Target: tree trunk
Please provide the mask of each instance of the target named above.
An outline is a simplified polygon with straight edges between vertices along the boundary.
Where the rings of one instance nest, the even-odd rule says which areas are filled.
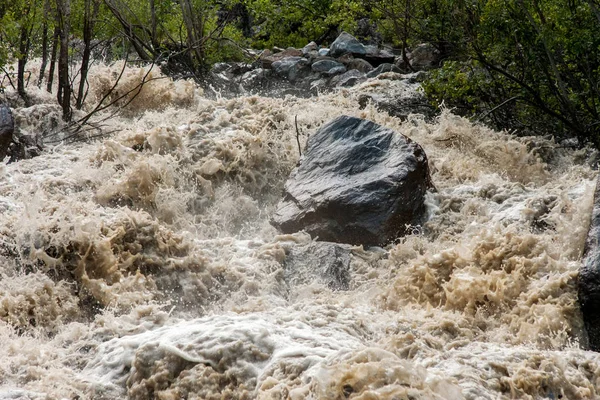
[[[60,45],[59,62],[58,66],[59,70],[59,88],[57,96],[58,99],[63,111],[63,120],[69,122],[72,116],[71,103],[71,90],[69,78],[69,62],[68,53],[70,22],[70,0],[56,0],[57,4],[57,13],[58,25],[60,29]]]
[[[200,68],[204,62],[204,45],[202,41],[204,38],[204,30],[202,18],[203,18],[202,13],[197,10],[193,10],[190,0],[180,0],[183,20],[187,33],[187,37],[188,51],[191,58],[195,60],[195,64],[196,68]]]
[[[47,86],[46,88],[47,92],[52,93],[52,89],[56,64],[59,41],[60,31],[58,27],[55,27],[53,35],[50,66],[49,70],[49,74],[47,82]]]
[[[80,73],[80,79],[77,98],[76,101],[76,108],[81,111],[85,97],[85,90],[87,83],[87,77],[89,69],[89,63],[91,52],[91,43],[95,21],[99,7],[99,1],[85,0],[84,21],[83,34],[84,48]]]
[[[30,46],[30,31],[28,30],[29,26],[25,21],[29,18],[30,8],[25,6],[22,16],[23,20],[20,27],[19,52],[17,70],[17,90],[20,97],[25,100],[26,105],[29,105],[25,89],[25,69],[28,58],[28,54]]]
[[[49,0],[45,0],[44,5],[44,12],[42,28],[42,61],[38,81],[38,88],[41,88],[46,68],[48,61],[48,29],[49,7]]]

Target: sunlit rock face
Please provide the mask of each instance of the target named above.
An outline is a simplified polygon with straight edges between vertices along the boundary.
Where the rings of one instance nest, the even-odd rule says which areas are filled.
[[[291,233],[303,230],[322,240],[361,245],[385,245],[405,232],[407,227],[420,224],[425,218],[424,196],[429,184],[429,173],[425,152],[419,145],[402,135],[369,121],[354,117],[340,116],[320,129],[309,139],[306,152],[298,167],[294,170],[285,186],[285,195],[274,216],[273,223],[285,233]]]

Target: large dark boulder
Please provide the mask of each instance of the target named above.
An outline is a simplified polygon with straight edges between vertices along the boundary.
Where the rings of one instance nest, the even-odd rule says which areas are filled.
[[[407,224],[420,225],[425,219],[424,195],[430,184],[427,158],[423,149],[409,138],[369,121],[349,116],[340,116],[318,130],[308,141],[306,150],[299,164],[286,183],[284,196],[273,217],[272,223],[286,234],[304,230],[319,240],[360,245],[385,245],[406,232]]]
[[[596,187],[589,231],[586,241],[583,258],[583,264],[580,270],[578,282],[579,301],[582,314],[589,341],[589,347],[595,351],[600,351],[600,189],[599,180]]]
[[[0,162],[5,158],[8,153],[9,147],[11,143],[13,138],[14,126],[14,120],[11,112],[9,107],[0,103]]]

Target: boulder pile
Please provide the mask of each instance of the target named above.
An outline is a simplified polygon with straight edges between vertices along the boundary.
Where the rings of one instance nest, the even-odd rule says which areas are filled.
[[[416,46],[415,57],[408,56],[411,65],[407,66],[402,58],[376,46],[363,44],[350,34],[342,32],[328,49],[320,47],[314,42],[309,43],[301,49],[291,48],[266,50],[259,54],[256,61],[252,64],[242,63],[217,63],[211,71],[209,79],[216,88],[235,93],[253,93],[260,94],[277,92],[282,95],[289,94],[309,96],[316,93],[339,87],[347,87],[355,85],[386,72],[407,73],[422,69],[428,69],[438,61],[439,53],[431,46]]]

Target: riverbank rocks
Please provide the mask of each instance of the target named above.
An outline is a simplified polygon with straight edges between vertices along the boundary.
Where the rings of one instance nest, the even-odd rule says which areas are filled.
[[[322,48],[315,42],[311,42],[299,49],[293,48],[282,49],[276,47],[262,51],[248,51],[258,57],[252,64],[236,62],[215,64],[208,75],[206,85],[207,95],[223,96],[256,94],[265,96],[282,97],[289,94],[300,97],[307,97],[334,90],[341,87],[351,87],[386,72],[394,72],[401,74],[409,72],[405,63],[389,51],[372,44],[365,45],[347,32],[342,32],[332,44],[330,48]],[[437,50],[430,44],[417,45],[411,54],[411,69],[419,68],[428,69],[439,63]]]
[[[596,352],[600,351],[600,188],[599,181],[597,181],[589,231],[587,236],[583,258],[583,265],[579,273],[578,286],[579,301],[582,314],[589,341],[589,347]]]
[[[7,156],[11,142],[12,142],[14,130],[14,120],[10,108],[4,104],[0,104],[0,162]]]
[[[348,116],[340,116],[318,130],[308,141],[306,150],[298,166],[292,173],[285,185],[284,195],[272,219],[272,224],[286,234],[303,230],[322,241],[363,245],[384,245],[406,233],[409,227],[423,223],[425,219],[424,197],[427,189],[431,186],[426,154],[420,146],[406,137],[370,121]]]

